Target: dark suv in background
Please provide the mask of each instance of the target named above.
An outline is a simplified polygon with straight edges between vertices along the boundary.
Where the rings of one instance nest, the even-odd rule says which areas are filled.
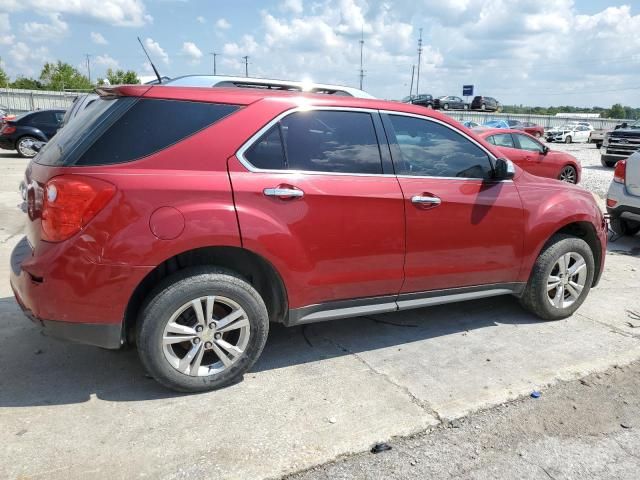
[[[418,96],[414,95],[407,97],[403,98],[403,103],[410,103],[415,105],[419,105],[428,108],[434,108],[434,100],[432,95],[428,94],[419,94]]]
[[[14,119],[6,121],[0,130],[0,148],[8,150],[16,150],[20,156],[27,158],[32,158],[37,154],[37,150],[31,148],[35,143],[46,142],[55,135],[59,128],[61,128],[65,110],[40,110],[21,115]]]
[[[500,103],[496,99],[492,97],[480,96],[475,96],[472,101],[470,106],[472,110],[498,111],[500,107]]]

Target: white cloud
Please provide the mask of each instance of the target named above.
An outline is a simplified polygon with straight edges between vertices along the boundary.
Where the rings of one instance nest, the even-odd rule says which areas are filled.
[[[7,64],[8,73],[14,76],[22,75],[23,76],[35,76],[39,75],[42,65],[46,62],[53,60],[47,48],[43,46],[36,48],[31,47],[23,42],[14,43],[9,51],[9,56],[12,61]]]
[[[59,40],[68,35],[69,31],[68,25],[62,18],[60,13],[54,13],[49,15],[50,23],[28,22],[23,25],[23,33],[29,40],[37,42],[46,42]]]
[[[198,16],[196,19],[198,23],[205,24],[206,22],[206,21],[205,17],[201,16]]]
[[[116,26],[138,27],[152,22],[152,17],[147,13],[143,0],[25,0],[3,0],[3,8],[8,12],[26,10],[36,12],[40,14],[66,14],[88,18]]]
[[[285,0],[281,3],[280,8],[281,10],[287,12],[287,11],[291,12],[295,14],[301,14],[303,11],[303,0]]]
[[[195,64],[199,63],[203,55],[202,51],[192,42],[184,42],[182,48],[182,53],[186,55],[191,63]]]
[[[91,32],[90,36],[93,42],[100,45],[106,45],[109,43],[108,42],[103,35],[97,32]]]
[[[231,28],[231,24],[224,18],[221,18],[216,21],[215,26],[220,29],[225,30],[229,29]]]
[[[160,59],[164,64],[169,64],[169,57],[165,50],[161,47],[159,43],[150,38],[146,38],[144,43],[147,50],[148,50],[149,54],[154,61]]]
[[[102,55],[97,55],[94,60],[95,64],[103,67],[106,69],[110,68],[115,70],[120,68],[119,62],[108,54],[104,54]]]
[[[9,16],[7,13],[0,13],[0,45],[11,45],[15,40],[15,36],[11,34],[11,26]]]

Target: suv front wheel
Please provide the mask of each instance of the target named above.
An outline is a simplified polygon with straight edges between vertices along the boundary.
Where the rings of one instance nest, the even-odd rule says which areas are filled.
[[[138,321],[137,343],[139,355],[143,364],[152,377],[164,385],[174,390],[184,392],[195,392],[211,390],[234,383],[253,365],[260,355],[266,342],[269,327],[267,310],[262,299],[256,290],[244,280],[231,272],[211,267],[197,267],[183,270],[167,278],[155,289],[142,309]]]
[[[585,300],[592,284],[594,276],[594,256],[589,246],[583,239],[563,234],[557,234],[549,241],[540,254],[534,266],[528,283],[520,300],[523,307],[545,320],[555,320],[565,318],[573,314]]]

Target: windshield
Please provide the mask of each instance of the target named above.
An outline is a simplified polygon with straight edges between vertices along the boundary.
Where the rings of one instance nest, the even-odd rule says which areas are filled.
[[[485,123],[484,122],[484,126],[488,127],[497,128],[509,128],[509,126],[506,121],[502,120],[493,120]]]
[[[640,129],[640,120],[636,120],[636,121],[630,124],[627,128],[636,129]]]

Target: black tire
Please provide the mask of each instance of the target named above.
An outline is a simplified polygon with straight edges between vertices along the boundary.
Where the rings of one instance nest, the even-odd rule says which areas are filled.
[[[571,144],[572,142],[572,137],[569,135],[565,137],[565,143],[567,144]]]
[[[594,278],[595,266],[593,254],[588,244],[583,239],[564,234],[557,234],[552,237],[543,248],[534,265],[528,282],[520,299],[521,305],[527,310],[544,320],[556,320],[565,318],[570,316],[579,308],[586,298],[590,290]],[[586,282],[576,301],[566,308],[559,308],[551,305],[548,297],[547,286],[547,281],[556,263],[560,257],[571,252],[579,253],[585,260],[587,271]]]
[[[468,110],[469,109],[469,105],[468,104],[464,104],[463,108],[464,110]]]
[[[635,235],[640,232],[640,222],[634,222],[623,219],[617,216],[612,216],[610,219],[610,229],[618,235],[625,236],[631,236]]]
[[[602,142],[598,141],[596,141],[595,144],[597,149],[600,149],[602,146]]]
[[[21,137],[17,140],[15,145],[18,155],[23,158],[32,158],[36,156],[37,152],[33,151],[33,154],[26,154],[24,150],[21,147],[21,143],[30,141],[33,142],[38,142],[41,141],[33,137],[28,135],[24,135],[26,136]]]
[[[578,179],[577,174],[576,168],[571,165],[565,165],[562,169],[558,179],[567,183],[576,184]]]
[[[137,345],[140,359],[151,376],[166,387],[179,392],[196,392],[207,391],[223,387],[236,382],[258,359],[264,347],[268,335],[269,323],[267,310],[263,300],[252,286],[233,272],[213,267],[193,267],[178,272],[162,281],[149,296],[138,317]],[[171,365],[165,356],[162,339],[165,327],[174,312],[187,302],[208,295],[223,296],[234,301],[244,310],[249,321],[250,335],[244,351],[238,359],[219,373],[206,376],[192,376],[179,371]]]
[[[485,109],[486,111],[486,105],[487,104],[483,103],[482,102],[481,107],[480,109],[484,111]]]
[[[612,162],[605,160],[601,155],[601,162],[602,166],[609,168],[613,168],[617,162]]]
[[[448,103],[444,103],[443,105],[443,109],[446,110],[450,109],[449,108],[449,107]]]

